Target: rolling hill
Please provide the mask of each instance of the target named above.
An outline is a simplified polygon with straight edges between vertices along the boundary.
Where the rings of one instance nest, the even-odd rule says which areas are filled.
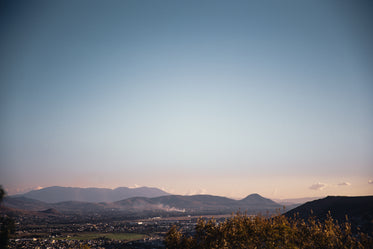
[[[346,215],[350,223],[355,227],[359,226],[361,230],[367,232],[373,232],[373,196],[344,197],[342,196],[328,196],[328,197],[321,199],[308,202],[285,213],[285,216],[292,217],[297,213],[301,219],[306,219],[312,215],[320,220],[324,220],[327,216],[329,211],[333,219],[337,219],[340,223],[346,221]]]
[[[2,205],[8,208],[31,211],[39,211],[48,209],[52,208],[52,205],[41,201],[21,196],[19,197],[14,197],[8,196],[10,197],[5,197]]]
[[[278,204],[257,194],[253,194],[241,200],[235,200],[224,197],[208,195],[183,196],[179,195],[167,195],[153,198],[141,197],[134,197],[114,202],[95,202],[67,201],[55,203],[49,203],[24,197],[6,197],[4,200],[4,206],[11,208],[33,211],[38,211],[52,209],[62,213],[79,214],[117,212],[124,213],[161,212],[184,212],[196,214],[228,214],[239,211],[246,212],[249,214],[270,212],[274,212],[282,207]]]
[[[114,203],[124,209],[161,210],[175,211],[193,213],[207,214],[230,213],[240,211],[249,213],[249,214],[270,212],[274,212],[282,207],[280,205],[274,202],[257,194],[252,194],[241,200],[234,200],[229,198],[210,195],[196,195],[190,196],[172,195],[153,198],[131,198]]]

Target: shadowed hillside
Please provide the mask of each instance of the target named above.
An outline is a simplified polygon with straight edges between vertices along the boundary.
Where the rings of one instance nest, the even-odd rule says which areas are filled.
[[[301,218],[306,219],[311,216],[315,216],[317,218],[321,220],[325,219],[327,216],[329,211],[334,219],[336,219],[340,222],[346,221],[346,215],[353,226],[354,227],[360,227],[360,229],[366,232],[373,232],[373,196],[349,197],[333,196],[329,196],[325,198],[309,202],[289,211],[285,215],[288,217],[292,217],[297,214]]]

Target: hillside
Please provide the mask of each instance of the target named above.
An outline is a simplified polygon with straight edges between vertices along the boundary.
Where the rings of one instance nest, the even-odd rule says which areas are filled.
[[[2,205],[9,208],[14,209],[32,211],[37,211],[46,210],[52,208],[52,204],[47,203],[37,200],[20,196],[22,197],[13,197],[9,196],[4,198],[3,203]]]
[[[114,203],[125,209],[137,208],[150,210],[151,209],[168,210],[192,213],[209,214],[230,213],[239,211],[246,212],[250,214],[258,213],[273,212],[281,208],[281,205],[274,202],[257,194],[253,194],[241,200],[234,200],[229,198],[209,195],[198,195],[190,196],[172,195],[153,198],[132,198]]]
[[[161,196],[168,195],[168,193],[157,188],[143,187],[136,188],[132,188],[122,187],[114,189],[102,188],[85,188],[63,187],[55,186],[53,187],[49,187],[38,190],[34,190],[24,194],[17,196],[20,196],[45,202],[50,203],[55,203],[69,201],[91,202],[95,203],[100,202],[113,202],[133,197],[156,197]]]
[[[285,213],[286,217],[292,217],[296,214],[298,214],[300,218],[306,219],[311,215],[321,220],[325,219],[329,211],[334,219],[338,220],[340,222],[345,222],[347,214],[348,219],[355,227],[358,226],[364,231],[373,232],[373,196],[346,197],[338,196],[328,196],[328,197],[306,203]]]
[[[239,201],[240,203],[244,204],[249,205],[255,208],[255,207],[262,206],[264,205],[269,207],[274,206],[272,207],[277,207],[280,205],[270,199],[266,198],[263,197],[258,194],[252,194]]]

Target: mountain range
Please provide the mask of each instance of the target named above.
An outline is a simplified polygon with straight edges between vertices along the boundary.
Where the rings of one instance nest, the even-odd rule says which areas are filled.
[[[33,211],[40,211],[50,209],[56,210],[57,212],[70,214],[107,213],[119,212],[124,213],[159,212],[179,212],[195,214],[229,214],[240,210],[249,214],[270,212],[274,212],[283,206],[269,199],[263,197],[258,194],[251,194],[241,200],[236,200],[224,197],[209,195],[195,195],[191,196],[171,195],[159,189],[143,187],[138,189],[120,188],[112,190],[108,189],[90,188],[49,187],[44,189],[31,191],[25,194],[7,197],[4,200],[4,206],[11,209]]]
[[[155,197],[162,196],[170,194],[166,192],[157,188],[143,187],[136,188],[120,187],[115,189],[101,188],[88,188],[66,187],[53,186],[37,190],[33,190],[24,194],[20,195],[15,195],[18,197],[22,196],[23,197],[37,200],[49,203],[54,203],[70,201],[91,202],[113,202],[133,197]]]
[[[115,202],[98,202],[100,203],[89,202],[69,201],[54,203],[48,203],[37,200],[24,197],[6,197],[4,200],[4,207],[20,210],[35,211],[40,211],[48,209],[53,209],[66,214],[110,213],[117,212],[130,214],[148,212],[171,212],[201,214],[229,214],[238,210],[245,211],[250,214],[258,213],[273,212],[281,208],[281,205],[259,195],[253,194],[241,200],[235,200],[224,197],[208,195],[196,195],[192,196],[170,195],[152,198],[142,197],[134,197]]]
[[[12,215],[26,216],[28,215],[44,217],[49,216],[74,215],[96,215],[100,214],[104,217],[134,216],[161,215],[184,215],[188,214],[197,215],[206,215],[229,214],[239,211],[249,214],[267,213],[275,213],[282,209],[282,205],[256,194],[251,194],[240,200],[236,200],[225,197],[209,195],[193,195],[189,196],[177,195],[171,195],[159,189],[143,187],[138,189],[120,188],[114,190],[93,188],[86,189],[78,188],[51,187],[40,190],[32,191],[22,195],[5,197],[0,212]],[[291,210],[289,206],[284,216],[292,217],[296,214],[301,218],[306,220],[309,216],[314,216],[320,220],[324,220],[330,211],[333,218],[341,223],[346,220],[346,215],[354,228],[359,227],[362,231],[373,232],[373,196],[348,197],[334,196],[324,198],[307,202]]]

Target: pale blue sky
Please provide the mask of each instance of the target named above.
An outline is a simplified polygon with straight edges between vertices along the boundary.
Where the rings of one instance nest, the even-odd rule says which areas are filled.
[[[160,187],[174,193],[208,193],[240,197],[255,192],[271,197],[293,197],[332,194],[373,194],[373,184],[367,184],[373,177],[373,17],[373,5],[367,1],[65,1],[2,1],[0,17],[1,143],[1,168],[0,181],[12,194],[18,190],[50,185],[107,187],[145,185]],[[318,191],[308,188],[320,182],[326,186]],[[351,185],[337,185],[344,181]]]

